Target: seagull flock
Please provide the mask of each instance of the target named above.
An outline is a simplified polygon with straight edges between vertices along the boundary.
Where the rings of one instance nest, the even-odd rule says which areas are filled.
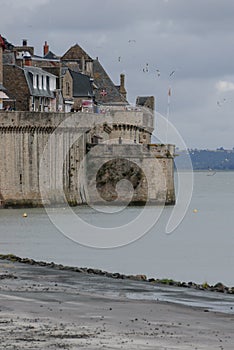
[[[142,72],[145,73],[149,73],[150,71],[149,63],[145,63],[144,67],[142,68]],[[161,73],[160,69],[157,68],[158,69],[155,69],[156,75],[159,79],[160,75],[161,77]],[[168,77],[170,78],[175,74],[176,70],[177,69],[175,69],[171,71]],[[128,42],[130,44],[135,44],[136,42],[136,40],[134,39],[129,39]],[[118,56],[118,62],[120,63],[122,61],[122,57],[120,56]]]

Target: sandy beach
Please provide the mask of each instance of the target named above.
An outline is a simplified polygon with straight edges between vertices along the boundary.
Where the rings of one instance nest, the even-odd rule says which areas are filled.
[[[146,282],[126,280],[116,280],[112,278],[70,271],[62,271],[48,267],[34,266],[0,259],[0,349],[70,349],[151,349],[183,350],[192,349],[234,349],[234,316],[232,309],[233,295],[226,301],[231,312],[218,312],[202,306],[197,307],[162,301],[160,297],[153,300],[145,297],[155,287]],[[204,291],[199,294],[198,301],[206,300],[209,292]],[[225,298],[225,294],[217,296],[217,303]],[[169,295],[174,291],[169,288],[165,293]],[[195,294],[193,301],[197,299]]]

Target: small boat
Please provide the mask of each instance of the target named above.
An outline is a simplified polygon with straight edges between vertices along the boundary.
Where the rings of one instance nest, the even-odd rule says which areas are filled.
[[[208,169],[209,171],[210,172],[206,175],[209,176],[214,176],[216,173],[216,171],[214,171],[210,168]]]

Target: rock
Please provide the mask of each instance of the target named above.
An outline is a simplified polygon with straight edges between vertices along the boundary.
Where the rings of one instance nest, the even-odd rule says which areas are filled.
[[[214,291],[221,292],[223,293],[227,291],[228,289],[227,287],[220,282],[216,284],[215,284],[213,288],[214,288]]]
[[[4,274],[0,275],[0,277],[1,281],[3,279],[17,279],[18,277],[12,274]]]
[[[180,282],[180,287],[188,288],[189,287],[187,283],[183,281],[184,282]]]
[[[35,265],[36,263],[36,261],[32,259],[29,259],[29,264],[31,265]]]
[[[137,280],[146,281],[147,279],[146,275],[140,274],[141,275],[136,275],[136,278]]]
[[[118,273],[112,273],[112,276],[110,277],[114,278],[119,279],[121,275]]]
[[[81,268],[75,267],[74,270],[75,272],[82,273],[84,272]]]
[[[148,282],[153,283],[157,281],[153,278],[150,278],[149,277]]]
[[[190,281],[189,283],[188,281],[188,287],[193,288],[191,287],[196,287],[196,284],[195,283]]]

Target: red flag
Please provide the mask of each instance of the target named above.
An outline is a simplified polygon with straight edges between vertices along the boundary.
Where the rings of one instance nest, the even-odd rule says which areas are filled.
[[[100,93],[103,97],[107,95],[107,93],[105,89],[103,89]]]

